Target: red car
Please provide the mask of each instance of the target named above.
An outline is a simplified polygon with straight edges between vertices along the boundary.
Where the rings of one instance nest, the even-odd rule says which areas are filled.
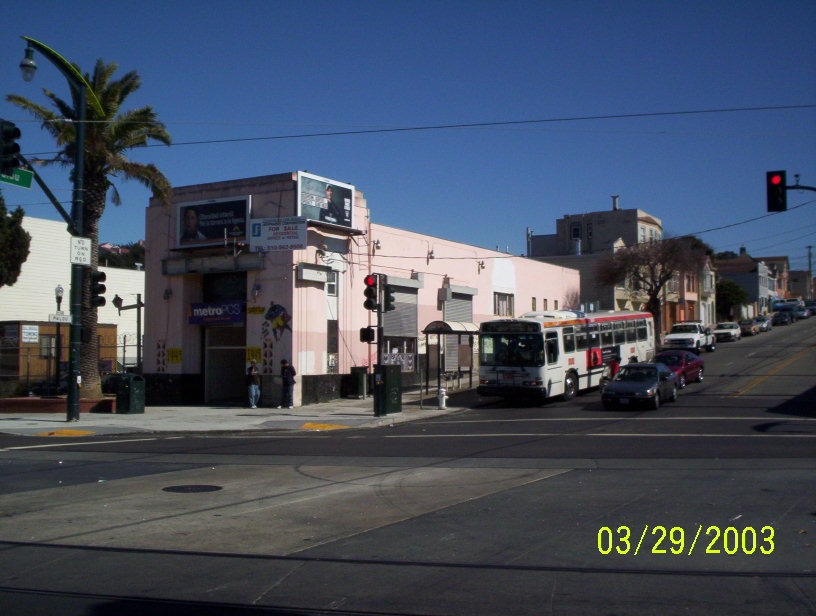
[[[689,381],[701,382],[704,377],[704,362],[701,357],[689,351],[677,350],[665,351],[656,354],[654,361],[662,363],[669,367],[677,376],[677,380],[678,388],[684,388]]]

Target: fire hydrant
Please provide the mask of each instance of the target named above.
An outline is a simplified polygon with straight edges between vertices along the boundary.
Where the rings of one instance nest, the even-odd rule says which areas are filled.
[[[438,394],[438,409],[446,409],[446,401],[447,397],[445,388],[440,388]]]

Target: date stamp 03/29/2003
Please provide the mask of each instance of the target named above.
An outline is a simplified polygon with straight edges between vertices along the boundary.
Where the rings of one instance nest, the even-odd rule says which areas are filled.
[[[723,528],[716,525],[706,526],[701,524],[688,530],[679,526],[668,527],[660,525],[631,528],[623,524],[614,529],[608,526],[600,527],[597,534],[597,550],[604,555],[615,554],[636,556],[640,554],[649,553],[659,555],[683,555],[690,556],[695,552],[713,555],[722,554],[771,555],[775,548],[774,538],[775,532],[773,526],[767,525],[757,528],[750,526],[739,527],[731,526]]]

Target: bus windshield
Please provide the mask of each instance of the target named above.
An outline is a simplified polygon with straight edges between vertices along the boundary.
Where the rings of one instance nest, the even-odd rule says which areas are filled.
[[[542,334],[537,334],[481,334],[480,339],[480,365],[485,366],[544,366],[544,348]]]

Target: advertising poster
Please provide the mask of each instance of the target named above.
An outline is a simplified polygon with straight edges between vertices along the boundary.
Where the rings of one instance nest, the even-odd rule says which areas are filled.
[[[183,203],[177,205],[178,246],[201,246],[222,244],[226,241],[230,243],[237,242],[245,242],[247,233],[247,222],[249,215],[249,197],[243,197]]]
[[[348,228],[354,228],[353,221],[353,207],[354,187],[350,185],[304,172],[298,172],[298,215],[311,220]]]

